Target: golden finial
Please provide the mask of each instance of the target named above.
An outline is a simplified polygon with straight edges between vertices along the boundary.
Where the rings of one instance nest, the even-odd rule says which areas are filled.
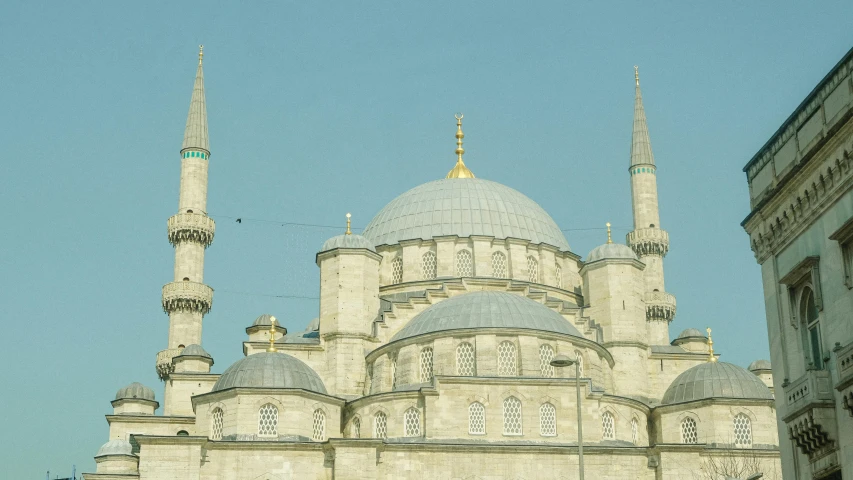
[[[199,45],[199,65],[203,64],[202,63],[203,57],[203,45]]]
[[[638,66],[635,65],[634,67],[635,73],[635,81],[637,86],[639,86],[639,79]]]
[[[345,234],[347,235],[351,235],[351,214],[349,213],[346,214],[347,222],[347,226]]]
[[[710,327],[709,327],[705,329],[708,334],[709,357],[708,360],[710,362],[717,362],[717,359],[715,355],[714,356],[713,343],[714,343],[712,339],[711,332],[712,331]]]
[[[608,244],[612,244],[611,231],[611,225],[608,221],[606,224],[607,230],[607,242]]]
[[[275,345],[275,338],[276,330],[275,326],[276,322],[276,318],[271,316],[270,319],[269,342],[269,346],[266,352],[277,352]]]
[[[453,169],[447,174],[446,178],[475,178],[475,176],[465,165],[463,159],[463,155],[465,151],[462,146],[463,142],[464,134],[462,130],[462,118],[465,116],[461,114],[456,114],[455,117],[457,120],[457,129],[456,136],[457,142],[457,147],[455,151],[457,155],[457,162]]]

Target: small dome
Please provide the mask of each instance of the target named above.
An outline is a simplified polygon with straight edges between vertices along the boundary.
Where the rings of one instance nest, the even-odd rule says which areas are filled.
[[[297,358],[278,352],[263,352],[250,355],[236,362],[224,371],[213,387],[212,392],[238,387],[257,388],[284,388],[303,389],[324,394],[327,393],[323,382],[314,370]]]
[[[118,390],[115,397],[115,400],[130,399],[139,399],[151,401],[155,401],[155,395],[152,389],[137,382],[135,382]]]
[[[267,326],[267,327],[271,325],[273,316],[269,314],[263,314],[256,318],[252,325],[253,326]],[[277,324],[278,326],[278,321]]]
[[[744,398],[773,400],[773,396],[767,386],[755,375],[739,366],[723,362],[707,362],[691,368],[681,373],[666,390],[662,400],[662,404],[674,404],[710,398]]]
[[[590,263],[596,261],[606,259],[626,259],[637,260],[637,256],[631,248],[626,245],[617,243],[605,243],[593,249],[587,256],[586,263]]]
[[[351,234],[342,234],[328,239],[323,245],[320,252],[324,252],[330,250],[338,248],[353,249],[366,249],[375,252],[375,249],[371,241],[361,235]]]
[[[508,328],[546,331],[582,337],[579,331],[558,313],[535,301],[520,295],[504,292],[482,291],[464,294],[447,299],[431,306],[417,315],[392,338],[393,341],[440,331],[464,329],[493,328]]]
[[[98,457],[108,455],[132,455],[132,445],[127,440],[113,439],[102,445],[95,456]]]
[[[770,360],[760,359],[753,362],[749,365],[748,370],[752,372],[759,370],[772,370]]]
[[[198,344],[191,344],[183,349],[180,356],[197,356],[212,359],[212,356],[207,352]]]
[[[677,337],[677,339],[695,338],[700,337],[704,339],[708,338],[701,332],[697,329],[693,328],[689,328],[682,331]]]

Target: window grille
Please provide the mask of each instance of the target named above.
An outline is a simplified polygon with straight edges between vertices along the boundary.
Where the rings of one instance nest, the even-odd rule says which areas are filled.
[[[507,263],[506,256],[501,252],[497,251],[492,254],[491,258],[492,266],[493,277],[498,278],[508,278],[507,269]]]
[[[603,439],[608,440],[615,440],[615,423],[613,415],[609,412],[606,411],[602,416],[602,428],[603,430],[602,435]]]
[[[420,415],[418,409],[411,407],[404,414],[404,436],[409,437],[416,437],[421,435],[420,428]]]
[[[457,277],[473,277],[473,260],[471,252],[468,250],[460,250],[456,255],[456,267]]]
[[[580,377],[584,377],[584,362],[583,357],[579,350],[577,350],[573,353],[575,353],[575,357],[577,364],[578,372],[578,376]]]
[[[433,351],[432,347],[424,347],[420,353],[420,379],[421,383],[431,382],[433,378]]]
[[[529,279],[528,277],[529,282],[534,283],[539,283],[539,279],[538,262],[533,256],[527,256],[528,275]]]
[[[316,441],[325,441],[326,417],[325,413],[322,410],[318,409],[314,411],[313,418],[313,428],[312,439]]]
[[[638,422],[636,418],[633,418],[631,422],[631,427],[632,441],[636,446],[638,443],[639,437]]]
[[[435,279],[437,275],[437,266],[436,255],[433,251],[428,251],[422,256],[421,267],[422,279],[427,280]]]
[[[522,435],[522,418],[521,401],[514,397],[510,396],[503,401],[503,411],[504,435]]]
[[[352,429],[353,438],[361,438],[361,426],[360,417],[355,417],[353,420],[353,431]]]
[[[540,406],[540,435],[545,436],[557,436],[556,425],[556,408],[550,403],[545,403]]]
[[[402,258],[398,256],[393,259],[391,264],[392,274],[392,284],[398,284],[402,283],[403,275],[403,263]]]
[[[734,425],[735,445],[739,447],[749,447],[752,445],[751,428],[751,421],[745,414],[739,413],[734,418]]]
[[[556,263],[555,267],[555,271],[556,281],[555,283],[556,287],[561,289],[563,288],[562,273],[562,269],[560,265]]]
[[[692,417],[688,417],[683,419],[681,423],[681,439],[682,443],[687,444],[694,444],[698,443],[698,431],[696,422]]]
[[[498,376],[517,376],[517,354],[515,345],[509,341],[503,341],[498,346]]]
[[[485,408],[480,402],[474,402],[469,405],[469,434],[474,435],[482,435],[486,433],[485,428]]]
[[[278,408],[271,404],[264,404],[259,410],[259,419],[258,436],[276,436],[277,434]]]
[[[539,350],[540,364],[540,369],[542,377],[550,378],[554,377],[555,369],[550,363],[554,357],[554,349],[550,345],[544,344],[540,346]]]
[[[224,414],[222,409],[217,407],[213,410],[212,414],[211,437],[212,440],[221,440],[222,436],[223,426]]]
[[[467,342],[463,342],[458,345],[456,350],[457,370],[457,374],[461,376],[476,376],[476,371],[475,350],[472,344]]]
[[[374,419],[374,438],[379,438],[383,439],[387,438],[387,417],[385,413],[380,411],[375,414]]]

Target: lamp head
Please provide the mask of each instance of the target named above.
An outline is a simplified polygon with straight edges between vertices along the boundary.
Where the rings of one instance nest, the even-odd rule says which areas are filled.
[[[562,354],[558,354],[550,361],[550,365],[554,367],[566,367],[575,364],[575,360],[573,360],[567,356]]]

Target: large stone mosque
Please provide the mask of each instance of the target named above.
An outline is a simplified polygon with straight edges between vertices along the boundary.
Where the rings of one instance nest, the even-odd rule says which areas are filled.
[[[162,306],[169,317],[168,347],[157,355],[156,370],[165,384],[162,412],[152,389],[135,382],[117,391],[108,417],[109,439],[96,453],[96,473],[83,474],[87,480],[150,479],[224,480],[345,479],[578,479],[580,465],[589,479],[707,479],[762,472],[768,480],[779,467],[778,438],[769,361],[756,361],[747,369],[717,360],[710,334],[690,327],[670,342],[669,325],[676,313],[676,298],[664,288],[664,261],[670,242],[659,217],[656,172],[636,70],[633,135],[627,179],[631,185],[634,227],[623,244],[609,240],[582,257],[572,251],[560,228],[541,206],[511,187],[476,177],[463,161],[462,116],[457,116],[457,161],[445,178],[430,181],[403,193],[379,211],[359,236],[348,231],[325,242],[315,256],[320,272],[319,315],[301,333],[287,333],[271,315],[260,315],[246,329],[243,358],[219,373],[212,373],[213,358],[202,346],[202,322],[212,303],[213,289],[203,282],[204,255],[214,236],[214,222],[206,213],[209,144],[201,53],[182,147],[179,211],[168,220],[168,239],[175,249],[174,281],[163,286]]]

